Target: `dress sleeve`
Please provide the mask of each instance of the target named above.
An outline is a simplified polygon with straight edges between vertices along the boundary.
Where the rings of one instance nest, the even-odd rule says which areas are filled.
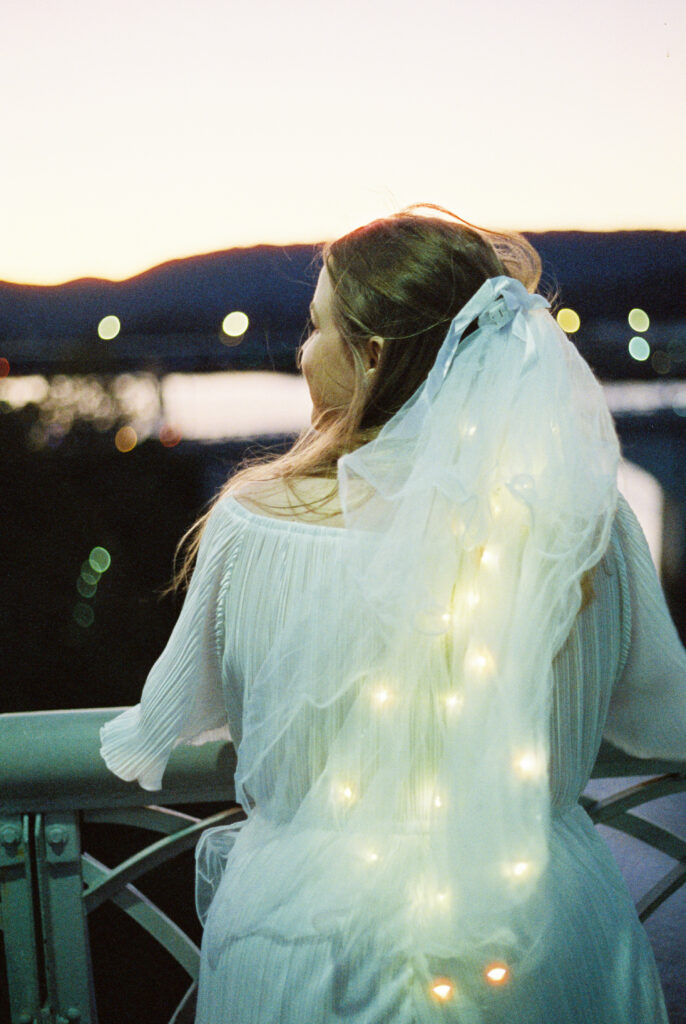
[[[213,510],[204,530],[192,579],[179,617],[167,645],[148,675],[139,704],[127,710],[106,724],[100,731],[101,755],[112,772],[128,781],[137,780],[144,790],[157,790],[161,788],[163,774],[173,747],[182,742],[198,743],[228,735],[227,719],[222,689],[223,597],[229,574],[230,531],[227,527],[227,516],[220,505]]]
[[[686,653],[670,615],[643,531],[626,499],[620,496],[616,524],[626,565],[630,604],[630,641],[625,665],[613,689],[604,735],[611,742],[633,756],[686,762]]]

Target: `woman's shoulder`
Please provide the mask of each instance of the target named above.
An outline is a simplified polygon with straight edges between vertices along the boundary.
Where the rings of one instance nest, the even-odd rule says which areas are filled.
[[[301,477],[296,479],[281,478],[268,480],[255,479],[241,482],[228,492],[231,497],[250,512],[271,518],[293,520],[329,526],[344,525],[336,479],[316,477]]]

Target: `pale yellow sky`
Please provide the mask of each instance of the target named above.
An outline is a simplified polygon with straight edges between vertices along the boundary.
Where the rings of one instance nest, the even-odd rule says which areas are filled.
[[[164,0],[5,0],[0,11],[1,197],[0,279],[50,283],[81,276],[125,277],[165,260],[240,245],[322,240],[413,201],[428,200],[449,206],[469,220],[492,227],[609,229],[686,227],[686,4],[681,0],[521,0],[520,4],[427,0],[419,6],[406,0],[350,0],[344,5],[311,0]]]

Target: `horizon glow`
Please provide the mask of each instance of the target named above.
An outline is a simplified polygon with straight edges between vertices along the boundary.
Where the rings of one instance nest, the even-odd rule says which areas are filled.
[[[124,279],[167,260],[236,247],[322,241],[415,201],[438,202],[478,225],[522,230],[686,228],[686,52],[686,7],[681,0],[564,0],[550,8],[537,1],[461,10],[450,0],[429,0],[418,20],[414,4],[357,1],[332,9],[308,0],[258,0],[247,6],[220,0],[87,3],[83,0],[7,0],[0,16],[4,139],[1,280],[49,284],[85,276]]]

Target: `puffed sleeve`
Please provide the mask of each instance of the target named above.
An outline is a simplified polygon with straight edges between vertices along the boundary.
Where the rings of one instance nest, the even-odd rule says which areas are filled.
[[[148,675],[139,703],[107,723],[101,730],[101,755],[112,772],[128,781],[137,780],[143,789],[156,790],[161,788],[163,774],[173,747],[182,742],[200,743],[228,733],[226,712],[222,693],[223,597],[228,575],[231,536],[226,514],[221,505],[217,505],[209,518],[202,537],[195,568],[181,612],[167,645]]]
[[[613,689],[604,735],[610,742],[636,757],[686,761],[686,653],[670,615],[643,531],[626,499],[620,498],[616,521],[622,552],[625,558],[630,598],[630,642],[625,666]]]

